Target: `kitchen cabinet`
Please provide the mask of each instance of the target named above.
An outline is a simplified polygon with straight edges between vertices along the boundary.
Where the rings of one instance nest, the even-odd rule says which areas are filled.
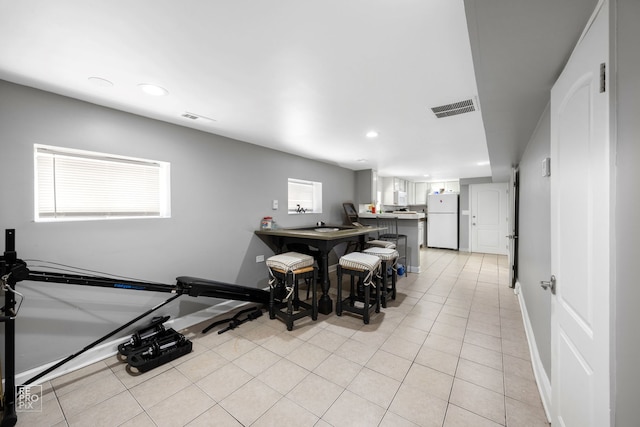
[[[419,183],[415,183],[415,204],[418,205],[427,205],[428,183],[424,182],[417,182]]]
[[[399,191],[408,192],[408,181],[400,178],[394,177],[393,180],[393,191]]]
[[[407,193],[407,204],[410,205],[416,204],[415,199],[416,183],[396,177],[381,177],[382,205],[392,206],[395,205],[394,200],[394,192],[398,191]]]
[[[364,170],[356,171],[356,204],[371,204],[377,202],[378,180],[377,171],[370,169]]]
[[[460,191],[459,181],[447,181],[443,182],[433,182],[429,183],[429,194],[434,194],[437,190],[439,193],[442,189],[446,193],[459,193]]]
[[[415,205],[416,203],[416,184],[415,182],[407,181],[406,185],[407,191],[408,205]]]
[[[421,247],[425,246],[425,226],[426,220],[424,219],[419,219],[418,224],[418,246]]]
[[[383,205],[393,205],[393,201],[394,183],[394,177],[382,177],[381,181],[382,187],[382,201],[381,201]]]

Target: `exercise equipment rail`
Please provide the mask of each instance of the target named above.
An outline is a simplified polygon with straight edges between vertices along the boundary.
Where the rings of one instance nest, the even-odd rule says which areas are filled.
[[[16,309],[16,284],[24,280],[121,289],[170,293],[174,295],[78,351],[26,381],[23,385],[29,385],[66,363],[183,295],[194,297],[208,297],[260,303],[266,306],[269,304],[269,292],[259,289],[189,276],[178,276],[175,285],[162,284],[87,275],[34,271],[29,270],[27,263],[17,257],[15,246],[15,229],[6,229],[5,234],[5,252],[0,257],[0,284],[4,292],[4,305],[1,309],[0,322],[5,323],[5,355],[4,359],[5,387],[0,389],[0,401],[2,412],[0,427],[13,427],[17,422],[15,387],[15,323],[18,313]]]

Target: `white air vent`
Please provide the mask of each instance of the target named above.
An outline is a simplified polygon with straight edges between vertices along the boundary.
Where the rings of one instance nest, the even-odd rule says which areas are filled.
[[[186,112],[182,114],[181,113],[181,117],[196,121],[207,122],[211,122],[215,121],[214,119],[200,115],[190,112]]]
[[[435,114],[437,118],[441,118],[472,112],[476,110],[473,99],[470,99],[462,101],[432,108],[433,113]]]

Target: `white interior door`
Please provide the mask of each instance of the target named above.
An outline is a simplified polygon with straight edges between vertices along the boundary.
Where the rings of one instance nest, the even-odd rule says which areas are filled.
[[[508,255],[508,250],[507,236],[508,234],[508,208],[507,197],[508,183],[495,183],[493,184],[476,184],[470,185],[471,231],[471,251],[475,252]]]
[[[609,91],[601,92],[601,64],[608,63],[609,47],[608,1],[604,1],[574,51],[565,69],[552,89],[551,103],[551,267],[556,279],[556,292],[552,300],[552,370],[552,425],[557,426],[582,426],[604,427],[610,425],[610,369],[609,298],[611,277],[610,258],[611,213],[613,200],[610,189]]]

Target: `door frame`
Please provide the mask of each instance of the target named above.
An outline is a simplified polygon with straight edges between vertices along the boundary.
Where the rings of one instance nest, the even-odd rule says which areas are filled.
[[[512,168],[509,197],[509,208],[510,206],[508,223],[510,227],[508,236],[509,240],[509,287],[515,288],[518,278],[518,254],[519,202],[519,195],[520,191],[519,186],[519,167],[517,166]]]

